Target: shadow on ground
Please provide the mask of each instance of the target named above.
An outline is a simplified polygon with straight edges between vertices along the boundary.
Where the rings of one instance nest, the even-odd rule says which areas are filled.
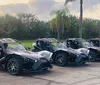
[[[49,70],[45,70],[40,72],[27,72],[29,71],[22,73],[24,74],[18,75],[24,77],[29,77],[43,75],[50,75],[58,71],[55,70],[62,69],[66,69],[67,68],[72,70],[76,69],[80,69],[84,68],[82,69],[86,68],[87,69],[89,67],[98,67],[99,62],[100,64],[100,59],[99,61],[86,63],[87,64],[68,64],[68,65],[64,67],[60,67],[55,65],[53,65],[53,69]],[[2,68],[0,66],[0,72],[10,74]]]
[[[45,75],[50,74],[54,71],[50,70],[44,70],[46,71],[36,72],[28,72],[28,71],[23,73],[23,74],[19,76],[30,77],[41,75]]]

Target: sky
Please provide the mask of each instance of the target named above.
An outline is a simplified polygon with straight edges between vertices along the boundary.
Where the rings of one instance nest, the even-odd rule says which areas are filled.
[[[51,19],[52,16],[50,15],[53,10],[57,10],[62,8],[64,4],[64,1],[66,0],[0,0],[0,15],[3,15],[9,13],[7,14],[17,15],[15,14],[23,12],[26,13],[30,13],[36,15],[36,16],[38,19],[46,21]],[[84,18],[89,18],[96,19],[100,20],[100,0],[84,0],[83,9],[84,7]],[[79,17],[80,13],[79,10],[80,12],[80,0],[77,0],[71,3],[68,3],[67,6],[70,12],[70,14],[75,15]]]

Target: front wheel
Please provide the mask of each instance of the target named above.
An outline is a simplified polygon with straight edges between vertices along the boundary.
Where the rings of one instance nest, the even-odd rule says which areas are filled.
[[[68,63],[67,59],[67,55],[66,57],[65,53],[59,53],[56,55],[55,62],[58,66],[64,66]]]
[[[7,66],[7,68],[8,72],[12,75],[18,75],[18,74],[22,73],[23,70],[22,63],[19,59],[13,58],[12,58],[8,61]]]

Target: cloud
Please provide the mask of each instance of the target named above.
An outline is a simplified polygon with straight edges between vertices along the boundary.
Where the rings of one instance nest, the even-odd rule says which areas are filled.
[[[84,11],[84,17],[89,18],[96,19],[100,19],[100,14],[99,16],[100,12],[100,5],[95,5],[97,6],[94,6],[92,10],[91,10],[88,9]]]
[[[8,0],[10,1],[9,4],[3,5],[2,5],[0,0],[0,14],[6,14],[6,13],[10,14],[14,14],[22,12],[27,13],[37,14],[36,15],[37,17],[42,20],[46,20],[51,19],[51,18],[50,14],[52,10],[57,10],[62,8],[64,4],[64,1],[66,0],[16,0],[18,1],[14,0]],[[83,3],[84,9],[84,17],[99,19],[100,19],[100,15],[99,17],[100,11],[99,12],[100,8],[100,1],[98,0],[84,0],[84,5]],[[71,14],[79,16],[80,4],[80,0],[75,0],[77,1],[68,4],[68,8],[69,8]],[[7,0],[1,0],[4,1],[9,1]]]
[[[6,13],[10,14],[14,14],[22,12],[27,13],[29,13],[36,14],[40,19],[45,20],[46,18],[46,21],[49,17],[49,15],[52,10],[53,5],[55,5],[55,1],[53,0],[37,0],[33,1],[35,0],[30,0],[29,3],[25,4],[27,3],[20,3],[14,4],[4,5],[0,6],[0,10],[4,10],[5,15]]]
[[[0,5],[4,5],[15,4],[22,3],[26,4],[30,2],[34,2],[38,0],[1,0],[0,3]]]
[[[0,16],[4,15],[4,14],[3,10],[0,10]]]
[[[92,10],[94,7],[95,6],[99,4],[100,4],[100,0],[83,0],[83,9],[86,10],[87,9]],[[80,0],[77,0],[73,2],[69,5],[70,10],[75,12],[79,12],[80,8]]]
[[[100,1],[98,0],[91,0],[91,3],[90,0],[84,0],[83,7],[83,13],[84,11],[83,16],[86,18],[99,19],[100,21],[100,15],[96,15],[99,14],[100,14]],[[69,9],[71,10],[71,14],[78,16],[80,16],[80,1],[78,0],[69,5]]]
[[[65,2],[65,0],[54,0],[57,2]]]

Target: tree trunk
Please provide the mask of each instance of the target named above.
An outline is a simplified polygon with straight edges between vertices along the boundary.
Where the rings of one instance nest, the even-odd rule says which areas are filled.
[[[57,37],[58,41],[60,41],[60,28],[58,28]]]
[[[62,16],[62,26],[61,24],[62,31],[61,29],[62,33],[61,31],[62,35],[61,33],[61,39],[63,39],[64,29],[64,18]]]

